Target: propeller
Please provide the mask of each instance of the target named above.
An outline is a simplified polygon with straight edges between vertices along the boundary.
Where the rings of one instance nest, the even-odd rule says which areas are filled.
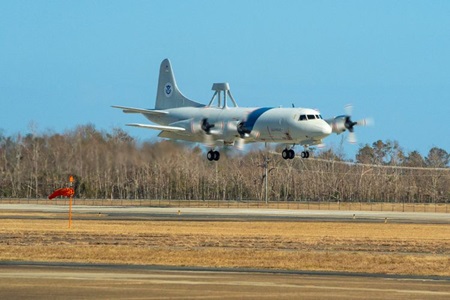
[[[211,129],[215,127],[215,124],[211,124],[209,123],[207,118],[203,118],[205,119],[202,119],[201,124],[201,129],[207,134],[211,134]]]
[[[354,131],[354,127],[357,126],[365,126],[372,125],[374,121],[370,118],[366,118],[356,121],[352,121],[351,117],[353,109],[352,105],[349,104],[344,107],[346,114],[344,117],[344,126],[349,132],[347,139],[348,142],[354,145],[357,141],[356,135]]]
[[[234,139],[234,145],[238,150],[242,150],[244,149],[245,141],[245,135],[242,131],[242,126],[243,128],[244,121],[235,121],[231,122],[226,123],[226,130],[227,134],[230,134],[234,136],[236,132],[240,135]]]
[[[245,127],[245,121],[240,121],[237,125],[237,131],[239,134],[241,138],[243,138],[248,137],[251,131],[251,130]]]
[[[214,139],[213,135],[215,135],[219,132],[216,129],[216,125],[209,122],[207,118],[202,118],[204,119],[198,120],[192,119],[190,123],[191,132],[195,134],[200,134],[204,137],[202,143],[208,146],[214,146]]]
[[[358,124],[358,123],[351,120],[351,116],[350,115],[346,115],[345,118],[344,125],[345,127],[349,132],[347,139],[348,142],[352,144],[356,144],[357,140],[356,136],[354,132],[354,126]]]
[[[235,136],[234,142],[234,146],[239,150],[243,150],[248,138],[255,138],[259,136],[259,132],[246,128],[245,124],[246,120],[237,120],[239,121],[232,122],[228,122],[226,128],[227,132]],[[236,136],[237,132],[238,136]]]

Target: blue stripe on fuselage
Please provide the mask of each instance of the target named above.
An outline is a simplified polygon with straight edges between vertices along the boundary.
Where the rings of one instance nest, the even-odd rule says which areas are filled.
[[[245,122],[245,128],[250,131],[252,131],[255,124],[259,117],[264,113],[269,110],[273,109],[273,107],[261,107],[263,108],[259,108],[253,111],[249,114],[247,119]]]

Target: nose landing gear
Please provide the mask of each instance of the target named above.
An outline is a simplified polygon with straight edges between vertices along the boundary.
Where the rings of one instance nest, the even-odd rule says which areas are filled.
[[[309,151],[305,150],[306,151],[302,151],[300,156],[302,157],[300,158],[309,158],[310,154],[309,155]]]
[[[210,161],[218,161],[220,158],[220,152],[213,150],[211,150],[207,152],[207,159]]]

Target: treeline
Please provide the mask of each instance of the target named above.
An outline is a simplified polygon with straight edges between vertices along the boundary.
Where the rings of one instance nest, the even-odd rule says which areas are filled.
[[[264,164],[268,165],[268,200],[273,201],[300,201],[307,200],[419,202],[447,202],[450,197],[450,181],[449,154],[443,149],[435,147],[424,158],[417,150],[405,154],[396,141],[380,141],[360,147],[354,162],[345,160],[341,155],[330,149],[314,153],[315,159],[282,160],[281,156],[257,149],[241,154],[233,150],[223,150],[220,162],[209,162],[201,148],[168,141],[148,142],[139,143],[122,129],[114,129],[110,132],[96,130],[93,125],[85,125],[64,133],[33,134],[10,136],[0,135],[0,197],[29,198],[46,198],[53,190],[67,185],[69,175],[75,175],[76,197],[100,199],[168,199],[231,200],[265,199]]]

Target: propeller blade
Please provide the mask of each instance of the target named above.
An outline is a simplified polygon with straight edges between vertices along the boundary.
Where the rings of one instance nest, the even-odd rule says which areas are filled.
[[[347,115],[351,116],[353,111],[353,106],[352,104],[348,104],[344,106],[344,109]]]
[[[236,148],[237,149],[241,151],[244,149],[245,141],[243,138],[237,138],[234,143],[234,144]]]
[[[320,149],[322,149],[326,147],[326,144],[322,143],[318,144],[315,146]]]
[[[191,131],[194,133],[200,132],[202,130],[201,125],[201,123],[200,122],[196,122],[193,120],[192,120],[190,125],[191,127]]]
[[[231,121],[226,123],[226,130],[229,132],[235,132],[237,131],[237,127],[238,123],[237,121]]]
[[[215,135],[217,136],[222,134],[224,132],[220,129],[218,128],[216,129],[212,129],[209,131],[209,135]]]
[[[352,144],[356,144],[357,142],[356,134],[353,132],[349,132],[347,139],[348,142]]]
[[[356,125],[361,126],[370,126],[374,125],[374,120],[371,118],[363,118],[365,119],[358,120]]]
[[[260,132],[255,130],[252,130],[250,134],[251,137],[255,139],[258,139],[260,135]]]
[[[214,139],[212,135],[208,134],[203,134],[203,144],[209,147],[211,147],[215,146]]]

